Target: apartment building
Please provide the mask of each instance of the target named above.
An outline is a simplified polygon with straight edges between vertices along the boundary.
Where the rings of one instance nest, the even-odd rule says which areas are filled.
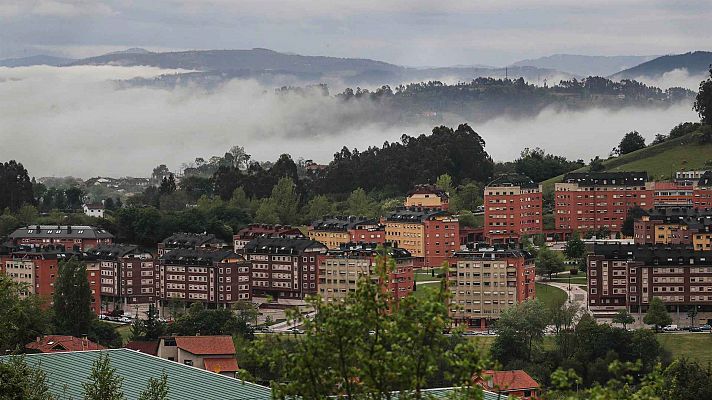
[[[227,243],[218,238],[213,234],[201,234],[180,232],[182,233],[175,233],[158,244],[158,253],[159,257],[162,256],[175,249],[209,250],[219,250],[227,247]]]
[[[99,314],[101,310],[100,267],[97,259],[84,253],[70,253],[46,250],[42,251],[32,248],[16,249],[9,253],[0,256],[0,273],[4,273],[16,282],[26,284],[24,295],[34,294],[39,296],[47,307],[53,305],[54,285],[59,273],[59,264],[64,261],[73,258],[85,264],[87,276],[92,293],[91,306],[95,313]]]
[[[385,226],[380,223],[376,220],[369,220],[355,223],[349,232],[350,234],[350,241],[353,243],[374,243],[382,245],[386,243],[385,234]]]
[[[712,171],[706,171],[699,179],[694,187],[693,200],[694,207],[699,208],[712,208]]]
[[[245,245],[257,237],[275,237],[296,238],[305,237],[298,228],[287,225],[255,224],[251,224],[246,227],[239,230],[233,237],[233,243],[235,252],[237,252],[244,248]]]
[[[471,328],[482,329],[489,327],[493,321],[497,320],[504,309],[513,305],[535,297],[535,269],[533,256],[526,251],[515,249],[497,249],[490,248],[470,251],[457,252],[451,260],[448,281],[452,295],[451,300],[450,312],[454,325],[464,325]]]
[[[159,288],[161,305],[165,306],[168,301],[180,301],[189,303],[201,302],[208,306],[225,307],[239,301],[249,301],[251,297],[250,263],[230,250],[209,250],[173,249],[159,258],[158,262],[160,283]]]
[[[634,221],[634,244],[664,245],[693,245],[697,246],[696,239],[700,241],[704,240],[705,234],[712,235],[712,208],[694,208],[690,205],[686,207],[656,207]],[[705,249],[703,245],[700,249]]]
[[[102,244],[109,244],[113,243],[113,235],[106,231],[100,228],[89,226],[53,225],[32,225],[19,228],[9,235],[9,240],[13,246],[21,246],[27,248],[53,250],[71,252],[85,251]]]
[[[444,211],[448,211],[449,201],[449,194],[436,186],[428,184],[421,185],[416,185],[412,190],[408,192],[404,205],[406,208],[413,207],[417,207],[435,209],[439,209]]]
[[[695,189],[693,183],[689,181],[657,181],[652,184],[654,189],[653,200],[653,206],[687,206],[692,207],[694,204],[694,195]]]
[[[648,181],[647,172],[590,172],[588,173],[570,173],[565,175],[563,182],[555,184],[555,227],[559,229],[583,232],[591,230],[606,229],[613,233],[620,232],[629,209],[637,206],[646,210],[653,206],[654,185]]]
[[[365,217],[343,216],[336,216],[332,217],[328,217],[312,222],[308,229],[308,235],[309,239],[321,242],[330,249],[339,249],[341,245],[352,242],[352,232],[358,224],[362,229],[370,226],[374,227],[378,227],[378,222]]]
[[[160,285],[158,267],[152,255],[148,252],[140,250],[138,246],[113,244],[114,245],[101,245],[87,252],[99,261],[101,274],[100,292],[108,311],[118,308],[128,311],[129,308],[143,312],[147,311],[150,304],[157,305],[159,298]]]
[[[543,231],[542,187],[524,175],[510,174],[498,177],[487,185],[484,190],[485,226],[484,234],[488,243],[497,243],[518,242],[521,235],[539,234]]]
[[[292,299],[304,299],[306,295],[316,294],[318,290],[318,256],[327,252],[327,246],[317,241],[305,238],[282,238],[258,237],[247,244],[240,252],[251,264],[251,283],[253,296],[270,296],[277,299],[281,298]]]
[[[685,322],[687,310],[696,306],[701,314],[699,318],[705,320],[712,317],[712,251],[695,251],[689,246],[673,246],[602,244],[595,244],[592,253],[587,257],[588,277],[589,309],[599,316],[610,316],[621,309],[627,309],[633,313],[645,313],[653,297],[659,297],[673,314],[674,323],[690,324]]]
[[[435,267],[439,265],[460,248],[459,225],[457,218],[442,210],[415,207],[396,210],[383,217],[381,222],[385,227],[385,241],[408,251],[416,259],[416,265],[421,264],[427,267]]]
[[[359,280],[364,279],[378,279],[376,268],[376,260],[378,256],[377,244],[350,243],[341,246],[339,250],[331,250],[327,253],[319,256],[318,260],[319,276],[318,291],[322,298],[328,302],[341,301],[346,298],[348,293],[356,291]],[[384,287],[388,289],[393,297],[397,301],[410,294],[413,290],[414,283],[413,260],[409,252],[403,249],[390,247],[385,247],[384,250],[395,263],[394,269],[389,272],[387,282],[384,282]]]

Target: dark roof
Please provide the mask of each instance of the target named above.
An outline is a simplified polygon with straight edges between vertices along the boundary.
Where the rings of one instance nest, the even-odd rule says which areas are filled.
[[[650,220],[665,224],[680,224],[687,225],[690,230],[706,231],[712,229],[712,208],[673,207],[657,207],[646,212]]]
[[[694,251],[691,246],[679,245],[675,246],[665,245],[645,245],[611,244],[593,243],[593,255],[603,256],[606,260],[619,260],[638,261],[648,265],[672,265],[681,266],[712,265],[712,251]]]
[[[160,257],[160,261],[164,264],[202,265],[209,266],[229,258],[238,259],[242,259],[242,257],[238,255],[232,250],[216,250],[212,251],[208,250],[180,249],[176,249],[167,253]]]
[[[19,228],[9,235],[11,239],[34,238],[59,238],[82,239],[108,239],[113,238],[113,235],[103,229],[91,226],[43,225],[31,225],[25,227]]]
[[[409,196],[416,194],[435,194],[439,197],[444,200],[448,200],[448,194],[443,190],[435,185],[429,184],[421,184],[417,185],[406,194]]]
[[[340,245],[339,249],[333,249],[328,251],[328,255],[335,257],[368,257],[377,255],[377,249],[380,245],[376,243],[347,243]],[[411,253],[404,249],[387,245],[383,247],[389,256],[397,259],[404,258],[408,258],[412,257]]]
[[[113,244],[109,245],[103,244],[87,251],[87,253],[103,259],[112,258],[122,258],[126,256],[131,254],[135,254],[138,250],[138,246],[133,245]]]
[[[516,186],[524,188],[537,188],[538,184],[534,182],[531,178],[521,174],[504,174],[497,176],[494,180],[487,184],[488,187],[497,187],[501,186],[508,187],[512,187]]]
[[[103,204],[99,203],[93,203],[91,204],[83,204],[89,209],[104,209],[105,207]]]
[[[282,238],[258,237],[246,244],[243,250],[247,253],[254,253],[297,254],[310,250],[316,250],[322,252],[326,252],[327,248],[323,243],[305,238]]]
[[[113,349],[113,350],[36,354],[25,355],[25,362],[32,367],[41,369],[47,374],[47,382],[51,393],[62,398],[83,399],[83,385],[91,372],[93,364],[102,354],[108,355],[111,365],[117,375],[123,379],[122,389],[127,399],[138,399],[141,393],[146,387],[150,378],[159,379],[165,373],[168,379],[169,395],[171,400],[268,400],[272,399],[270,388],[179,363],[128,349]],[[10,356],[0,357],[0,362],[5,362]]]
[[[314,221],[310,226],[312,230],[331,231],[347,231],[354,228],[358,225],[367,224],[377,224],[377,221],[361,216],[336,216],[332,217],[325,217],[322,219]]]
[[[252,224],[249,225],[239,230],[234,236],[235,239],[250,239],[261,236],[274,236],[279,237],[283,236],[290,237],[305,237],[298,228],[287,225]]]
[[[42,337],[38,337],[37,340],[26,344],[25,348],[42,353],[65,352],[92,350],[102,350],[106,347],[86,339],[78,338],[73,336],[57,335],[47,335]]]
[[[529,259],[533,258],[532,254],[524,250],[518,249],[501,248],[495,249],[490,248],[488,249],[469,250],[463,251],[457,251],[454,253],[454,257],[459,259],[478,260],[494,260],[504,258],[520,257],[525,259]]]
[[[190,248],[199,247],[212,244],[225,244],[221,239],[216,238],[214,234],[201,234],[180,232],[182,233],[175,233],[162,241],[165,246],[171,248]]]
[[[448,214],[446,212],[439,209],[413,207],[409,208],[405,208],[399,209],[388,214],[385,218],[387,221],[400,222],[408,222],[417,223],[422,222],[436,216]]]
[[[712,171],[706,171],[701,177],[698,182],[698,186],[708,187],[712,187]]]
[[[159,341],[129,341],[122,347],[151,355],[157,355],[159,346]]]
[[[565,183],[577,183],[582,186],[636,186],[644,185],[648,180],[647,172],[584,172],[582,173],[568,173],[564,176],[563,181]]]

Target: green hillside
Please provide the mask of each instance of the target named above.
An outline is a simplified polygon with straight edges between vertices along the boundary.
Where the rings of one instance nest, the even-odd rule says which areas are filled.
[[[699,132],[694,132],[687,135],[668,140],[660,144],[647,147],[625,155],[602,161],[606,171],[646,171],[652,180],[670,179],[677,170],[694,170],[710,168],[712,161],[712,143],[702,144],[698,143]],[[554,183],[559,182],[563,179],[562,175],[543,181],[544,191],[553,190]],[[588,166],[573,171],[582,172],[588,171]]]

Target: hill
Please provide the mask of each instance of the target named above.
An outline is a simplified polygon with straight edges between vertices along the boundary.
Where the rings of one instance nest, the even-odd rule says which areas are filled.
[[[512,64],[512,66],[526,66],[564,71],[568,73],[583,77],[592,76],[608,76],[615,73],[632,67],[656,58],[658,56],[594,56],[563,54],[556,54],[548,56],[519,61]]]
[[[0,60],[0,66],[9,67],[19,67],[39,65],[59,66],[76,61],[73,59],[43,55],[35,55],[33,56],[18,58],[12,58]]]
[[[647,77],[658,77],[668,72],[678,69],[685,69],[691,75],[706,75],[712,62],[712,52],[702,51],[696,51],[683,54],[662,56],[612,75],[612,79],[632,79],[644,76]]]
[[[628,154],[602,161],[606,171],[646,171],[652,180],[670,179],[677,170],[696,170],[710,168],[709,162],[712,162],[712,143],[699,144],[698,139],[700,132],[695,132],[676,138],[670,139],[660,144],[644,148]],[[545,191],[553,190],[554,183],[563,180],[563,174],[542,182]],[[573,171],[582,172],[588,171],[588,166]]]

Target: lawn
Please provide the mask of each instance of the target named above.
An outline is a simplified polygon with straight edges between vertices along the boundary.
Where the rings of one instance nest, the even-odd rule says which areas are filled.
[[[423,297],[428,293],[434,291],[438,289],[440,283],[438,282],[432,282],[434,283],[429,283],[420,285],[416,285],[416,290],[412,294],[418,298],[422,298]]]
[[[581,274],[579,275],[573,275],[570,280],[571,285],[572,284],[587,284],[587,279],[585,275]],[[551,279],[552,282],[567,283],[569,282],[568,274],[564,276],[559,275]]]
[[[545,284],[536,283],[536,297],[543,302],[546,306],[550,308],[554,307],[558,302],[559,304],[567,299],[567,294],[561,289],[550,286],[544,285]]]
[[[431,273],[431,269],[425,269],[419,270],[414,274],[414,278],[416,282],[427,281],[433,281],[442,279],[437,276],[442,272],[442,268],[434,268],[434,277]]]
[[[122,338],[122,340],[124,344],[129,341],[130,331],[131,326],[130,324],[126,324],[124,325],[120,325],[116,327],[116,331]]]
[[[666,349],[671,352],[673,358],[685,357],[697,361],[705,367],[708,363],[712,363],[712,334],[698,333],[700,334],[657,334],[658,341]]]

